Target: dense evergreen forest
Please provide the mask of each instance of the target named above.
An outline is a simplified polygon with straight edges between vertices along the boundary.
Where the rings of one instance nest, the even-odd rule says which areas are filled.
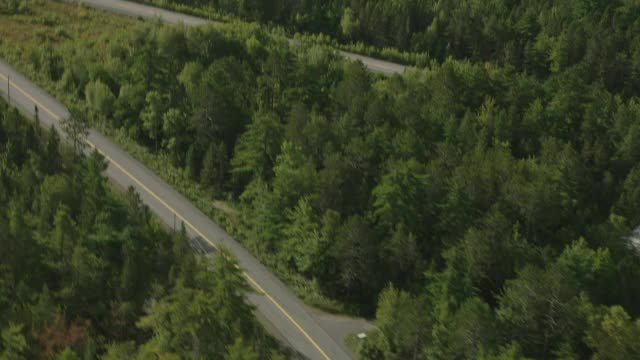
[[[102,174],[107,164],[97,152],[83,158],[60,144],[61,137],[53,128],[47,131],[21,117],[15,109],[9,109],[3,101],[0,105],[0,204],[0,298],[0,360],[30,359],[174,359],[181,358],[204,359],[275,359],[278,355],[276,346],[253,317],[251,308],[243,299],[249,289],[233,260],[221,257],[208,261],[195,256],[184,231],[171,235],[154,220],[133,189],[121,194],[110,187]]]
[[[331,21],[343,23],[347,4],[357,25],[352,35],[433,53],[431,66],[388,78],[372,75],[360,64],[339,59],[327,48],[301,44],[293,47],[256,26],[239,24],[188,29],[141,22],[126,32],[104,31],[87,40],[79,25],[43,24],[56,30],[31,40],[5,31],[0,53],[66,99],[82,99],[88,118],[145,147],[149,153],[168,158],[198,188],[236,205],[240,215],[232,226],[242,242],[274,268],[308,280],[319,293],[343,303],[348,311],[376,317],[377,330],[358,349],[365,359],[480,359],[561,358],[628,359],[640,357],[640,249],[628,239],[640,218],[640,3],[633,1],[548,1],[294,2],[326,16],[337,14],[323,29],[333,29]],[[386,18],[391,31],[370,32],[369,16]],[[29,47],[29,41],[43,41],[44,47]],[[411,5],[409,14],[392,9]]]
[[[619,77],[638,63],[640,48],[631,38],[637,34],[638,3],[634,0],[534,0],[526,1],[494,0],[324,0],[141,0],[159,5],[185,5],[193,9],[204,11],[215,11],[249,20],[279,25],[292,32],[298,32],[329,35],[343,43],[362,43],[380,48],[388,47],[405,51],[428,54],[441,62],[450,56],[510,65],[530,73],[548,73],[549,68],[543,62],[549,58],[560,66],[570,65],[580,61],[589,51],[596,51],[595,56],[614,55],[626,46],[632,56],[612,58],[606,69],[612,77]]]

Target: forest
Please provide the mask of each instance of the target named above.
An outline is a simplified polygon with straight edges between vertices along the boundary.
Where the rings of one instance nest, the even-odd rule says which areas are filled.
[[[411,63],[417,58],[408,54],[427,54],[430,58],[442,61],[449,57],[494,62],[504,66],[509,65],[532,73],[543,69],[531,66],[554,51],[560,59],[572,61],[581,59],[587,42],[607,41],[602,47],[611,49],[625,44],[635,51],[637,63],[638,45],[624,40],[630,29],[616,26],[637,19],[637,0],[538,0],[524,1],[502,0],[329,0],[321,1],[303,0],[137,0],[165,7],[178,7],[195,13],[222,16],[226,15],[281,27],[290,33],[322,34],[348,46],[350,50],[385,55],[385,50],[392,50],[390,59]],[[620,71],[627,59],[618,58],[609,66]],[[395,56],[396,50],[402,51],[402,56]]]
[[[301,11],[286,2],[226,1],[213,3],[261,19],[289,22],[294,14],[321,14],[318,26],[326,32],[343,23],[347,7],[357,25],[352,36],[376,44],[432,53],[429,66],[387,78],[367,72],[362,64],[343,60],[325,47],[303,43],[294,45],[256,25],[239,23],[195,28],[140,22],[82,32],[95,15],[82,7],[54,4],[47,9],[31,8],[26,14],[0,17],[9,27],[0,29],[0,55],[68,102],[78,103],[93,125],[113,130],[121,141],[132,141],[153,157],[167,160],[166,171],[178,171],[184,184],[232,205],[240,214],[228,222],[228,230],[279,275],[339,304],[341,311],[375,318],[376,329],[357,349],[362,359],[439,359],[462,358],[497,359],[628,359],[640,357],[640,247],[629,238],[640,221],[640,6],[637,1],[361,1],[295,2]],[[6,29],[25,27],[31,17],[47,18],[33,36]],[[372,29],[379,16],[390,25],[382,39]],[[281,13],[254,4],[283,4]],[[404,13],[392,9],[415,5]]]
[[[107,163],[97,151],[85,157],[63,144],[64,138],[53,128],[47,130],[0,102],[0,204],[0,270],[0,360],[33,359],[161,359],[279,359],[285,355],[257,322],[244,298],[249,289],[231,256],[221,256],[209,261],[194,254],[184,229],[173,234],[157,222],[132,188],[124,192],[112,187],[103,175]]]

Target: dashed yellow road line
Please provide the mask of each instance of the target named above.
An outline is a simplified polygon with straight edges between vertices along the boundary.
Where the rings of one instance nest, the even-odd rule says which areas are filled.
[[[90,140],[84,140],[90,147],[96,150],[110,162],[142,188],[154,198],[169,210],[174,213],[177,217],[211,245],[220,253],[220,248],[183,216],[154,192],[112,158],[99,149]],[[326,360],[331,360],[329,356],[322,349],[290,314],[255,280],[247,272],[242,271],[243,275],[271,302],[276,306],[276,307],[303,335],[318,351]],[[19,86],[13,82],[9,85],[16,89],[40,108],[57,121],[61,121],[61,118]],[[0,74],[0,78],[9,81],[5,74]]]

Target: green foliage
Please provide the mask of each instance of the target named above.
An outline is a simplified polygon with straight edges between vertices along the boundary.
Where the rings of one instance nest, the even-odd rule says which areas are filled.
[[[27,343],[25,338],[22,333],[23,326],[9,323],[7,327],[3,329],[1,333],[0,354],[0,359],[7,360],[13,360],[22,359],[27,348]]]
[[[317,221],[308,200],[301,198],[294,209],[288,212],[289,225],[283,229],[283,234],[285,238],[282,248],[282,253],[288,257],[285,261],[293,263],[297,271],[308,274],[324,274],[321,268],[326,266],[327,259],[330,246],[332,227],[336,225],[332,223],[337,214],[328,212],[323,220],[325,227],[321,229],[321,225]]]
[[[580,240],[567,247],[559,256],[556,261],[558,265],[564,273],[568,275],[578,287],[588,292],[594,302],[603,303],[615,303],[616,301],[611,284],[615,282],[615,265],[608,249],[592,249],[588,247],[584,239]]]
[[[202,169],[200,174],[201,184],[206,187],[211,189],[215,193],[220,193],[222,192],[227,170],[228,162],[226,151],[224,143],[220,142],[219,144],[211,143],[204,157],[203,162]]]
[[[380,223],[391,227],[402,224],[413,232],[417,231],[422,222],[420,215],[424,213],[421,208],[423,205],[425,196],[422,192],[427,188],[427,180],[419,163],[413,159],[406,162],[395,163],[392,170],[387,174],[383,176],[379,184],[373,189],[372,194],[374,198],[374,213],[379,219]]]
[[[340,21],[340,29],[343,36],[349,39],[355,36],[355,32],[359,25],[355,19],[354,20],[354,15],[353,11],[349,8],[345,8],[342,17]]]
[[[219,10],[264,22],[282,23],[291,31],[328,32],[335,38],[429,53],[428,66],[385,79],[368,72],[362,64],[343,61],[324,47],[303,42],[292,45],[256,26],[239,23],[190,29],[150,23],[132,24],[129,32],[108,31],[108,46],[96,36],[89,41],[57,39],[38,50],[21,45],[8,31],[0,51],[25,53],[13,61],[72,104],[87,100],[96,122],[206,210],[222,207],[228,216],[218,218],[266,264],[311,298],[329,297],[354,314],[377,315],[379,327],[359,351],[363,358],[588,358],[608,348],[629,356],[628,343],[598,334],[605,315],[619,305],[629,316],[609,315],[619,331],[633,333],[631,325],[640,314],[640,261],[627,238],[640,221],[639,177],[638,36],[638,5],[632,1],[595,2],[413,1],[240,2],[231,0],[211,4]],[[10,236],[1,249],[21,249],[15,238],[30,239],[16,224],[37,224],[35,243],[45,242],[42,252],[54,254],[40,273],[66,266],[75,277],[66,280],[66,299],[74,299],[73,287],[89,287],[100,281],[116,284],[122,304],[93,306],[91,296],[77,297],[73,310],[119,315],[113,326],[133,323],[150,290],[130,285],[154,278],[154,264],[161,263],[170,288],[203,304],[209,301],[195,279],[201,270],[190,256],[186,236],[178,233],[154,262],[141,261],[153,241],[135,242],[138,235],[108,224],[119,217],[104,211],[98,158],[84,162],[77,177],[61,177],[55,161],[33,159],[25,144],[38,135],[15,125],[17,117],[11,111],[3,117],[0,138],[4,154],[0,180],[26,199],[14,199],[13,191],[1,190],[0,197],[11,209],[0,220],[0,238]],[[177,314],[177,300],[157,295],[158,313],[148,332],[161,334],[144,343],[140,352],[175,356],[179,343],[193,350],[195,339],[211,337],[197,317],[214,316],[204,310]],[[12,275],[31,257],[23,251],[0,280],[9,287],[0,294],[0,304],[11,303],[13,291],[34,278]],[[217,353],[252,357],[233,345],[247,334],[241,331],[215,345]],[[193,322],[194,339],[188,332],[169,333],[168,326]],[[75,238],[55,241],[56,218]],[[109,263],[100,253],[120,262],[117,280],[109,279]],[[148,220],[136,206],[130,206],[139,224]],[[65,158],[64,152],[48,151],[42,159]],[[95,104],[110,104],[107,88],[115,98],[112,112]],[[56,135],[45,136],[48,145],[57,147]],[[98,227],[101,231],[82,242],[83,235]],[[10,28],[21,25],[10,17],[3,17]],[[37,216],[24,216],[34,206]],[[58,255],[62,241],[65,261]],[[201,7],[203,2],[183,1]]]
[[[619,47],[621,39],[630,34],[622,27],[620,32],[609,31],[613,18],[623,20],[625,27],[638,17],[638,6],[634,1],[553,3],[543,0],[531,1],[524,3],[499,0],[484,2],[476,0],[406,1],[384,0],[374,2],[361,0],[329,0],[319,3],[284,0],[268,3],[233,0],[209,2],[202,0],[141,0],[159,6],[168,7],[220,19],[230,16],[277,26],[291,33],[305,33],[307,40],[394,61],[425,66],[433,59],[443,60],[450,56],[509,64],[534,72],[551,70],[560,71],[577,63],[582,57],[593,58]],[[629,58],[623,55],[610,57],[611,61],[601,69],[607,71],[609,79],[620,79]]]
[[[273,168],[277,156],[280,152],[280,148],[283,136],[283,131],[282,126],[275,113],[258,113],[252,122],[248,125],[247,129],[240,137],[236,145],[232,162],[234,174],[239,177],[258,177],[264,179],[270,179],[273,175]]]
[[[0,15],[2,13],[11,15],[14,14],[19,14],[28,13],[31,5],[31,0],[0,0]]]
[[[640,203],[640,166],[636,164],[628,174],[624,181],[621,194],[615,207],[617,213],[624,216],[633,224],[640,222],[640,217],[638,217],[640,210],[638,207]]]
[[[425,304],[420,299],[416,299],[406,292],[396,289],[392,286],[389,286],[381,292],[378,302],[378,307],[376,313],[376,325],[384,335],[387,342],[381,349],[386,359],[403,359],[413,357],[420,351],[429,329],[423,309]]]
[[[578,306],[575,290],[567,281],[565,274],[552,268],[544,270],[528,266],[521,271],[516,279],[507,281],[504,290],[499,299],[498,317],[514,339],[523,346],[525,353],[531,354],[537,358],[548,357],[564,343],[569,343],[577,337],[581,328],[580,319],[576,317],[576,310]]]
[[[237,338],[233,345],[229,346],[226,354],[224,360],[258,360],[260,356],[247,345],[241,338]]]
[[[161,139],[161,131],[164,123],[163,118],[164,110],[166,102],[165,101],[160,93],[156,91],[152,91],[147,94],[146,99],[146,104],[140,114],[140,118],[142,121],[143,127],[147,133],[148,138],[154,142],[156,151],[157,150]]]
[[[0,143],[0,195],[7,205],[0,208],[0,252],[11,255],[0,258],[0,360],[32,358],[67,359],[94,358],[112,359],[145,358],[159,345],[177,357],[216,358],[226,356],[253,359],[267,359],[272,352],[279,353],[278,347],[257,323],[245,298],[250,289],[236,264],[229,254],[213,259],[198,258],[191,250],[186,232],[171,235],[155,221],[132,187],[123,195],[113,192],[103,174],[107,167],[107,161],[96,151],[87,156],[60,147],[56,132],[45,133],[0,102],[0,134],[32,134],[31,141],[10,141],[2,136]],[[45,159],[57,159],[58,164],[48,164]]]
[[[89,106],[95,113],[108,118],[113,114],[116,98],[108,87],[98,79],[98,80],[87,84],[85,90],[85,95]]]
[[[72,349],[68,348],[66,348],[55,357],[55,360],[80,360],[80,358]]]
[[[78,157],[87,144],[85,141],[89,130],[89,126],[85,115],[79,107],[74,107],[69,109],[69,116],[61,120],[62,127],[68,139],[73,145],[74,154]]]
[[[591,327],[588,332],[587,339],[588,344],[594,349],[595,353],[592,359],[613,359],[634,358],[640,356],[640,348],[636,340],[640,334],[640,320],[633,321],[621,306],[614,306],[601,315],[597,315],[590,319]]]
[[[524,360],[531,359],[522,355],[522,351],[518,345],[514,343],[506,346],[501,347],[494,352],[483,352],[479,355],[478,359],[485,360]]]
[[[208,358],[225,353],[226,346],[234,344],[236,337],[253,336],[255,329],[251,322],[251,307],[245,303],[244,293],[249,290],[234,262],[220,257],[211,268],[207,265],[198,268],[197,272],[187,279],[192,283],[188,288],[180,278],[171,294],[162,300],[152,302],[146,310],[146,315],[138,321],[138,326],[153,331],[152,343],[170,353],[188,353],[195,358]]]
[[[136,348],[135,343],[131,342],[126,342],[122,343],[116,343],[110,344],[106,346],[106,352],[100,358],[100,360],[127,360],[134,359]]]

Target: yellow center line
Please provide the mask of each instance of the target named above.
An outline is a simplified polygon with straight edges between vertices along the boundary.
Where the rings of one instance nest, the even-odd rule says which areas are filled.
[[[212,241],[193,225],[183,216],[122,166],[112,158],[99,149],[90,140],[84,140],[90,147],[96,150],[106,158],[110,163],[114,165],[122,172],[169,210],[201,237],[207,241],[211,245],[220,253],[220,248]],[[251,283],[271,301],[276,307],[304,336],[320,353],[326,360],[332,360],[322,349],[290,314],[255,280],[246,271],[241,272],[248,280]],[[28,93],[12,81],[10,85],[16,89],[40,108],[42,109],[58,122],[61,118],[40,102],[34,98]],[[0,74],[0,77],[8,81],[8,79],[4,74]]]

